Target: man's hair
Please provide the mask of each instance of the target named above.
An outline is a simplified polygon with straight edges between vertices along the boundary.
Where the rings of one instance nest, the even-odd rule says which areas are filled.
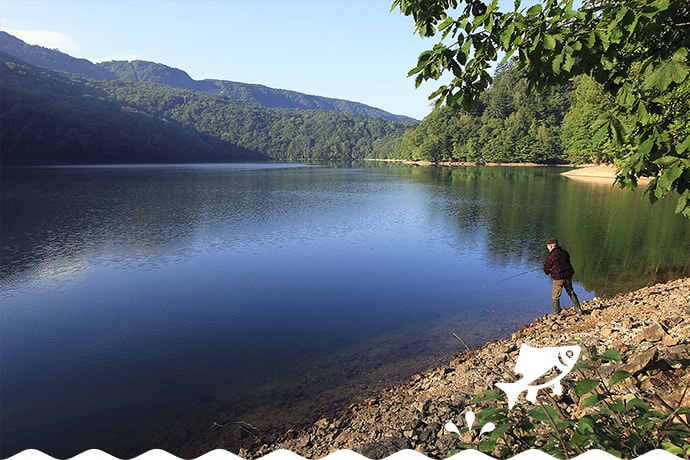
[[[553,238],[549,238],[546,243],[548,245],[554,244],[558,246],[558,240],[556,238],[552,237]]]

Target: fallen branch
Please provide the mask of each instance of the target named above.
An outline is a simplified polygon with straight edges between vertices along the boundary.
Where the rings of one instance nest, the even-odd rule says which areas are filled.
[[[470,349],[466,342],[459,336],[454,332],[453,331],[453,336],[461,342],[465,347],[468,353],[469,351],[470,353]]]
[[[237,421],[223,422],[219,423],[215,421],[211,424],[211,428],[217,427],[220,428],[226,427],[228,425],[237,425],[246,432],[251,434],[247,427],[254,431],[258,433],[259,429],[247,422],[241,421]]]

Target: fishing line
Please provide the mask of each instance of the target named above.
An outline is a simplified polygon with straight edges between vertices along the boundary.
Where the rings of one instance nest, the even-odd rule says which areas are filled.
[[[495,284],[499,284],[507,281],[517,277],[521,276],[541,270],[541,268],[534,268],[536,269],[529,270],[509,277],[501,280],[495,283]],[[487,287],[485,284],[483,287],[485,290]]]
[[[500,281],[498,282],[501,283],[517,277],[525,275],[531,273],[541,270],[541,268],[537,268],[530,270],[511,276]]]

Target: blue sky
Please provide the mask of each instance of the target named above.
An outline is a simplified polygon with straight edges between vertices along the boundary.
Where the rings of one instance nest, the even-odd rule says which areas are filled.
[[[423,40],[413,34],[413,20],[396,11],[390,12],[391,0],[3,0],[0,4],[0,28],[30,43],[57,49],[73,56],[93,61],[142,59],[161,63],[184,70],[193,78],[199,80],[209,78],[261,84],[271,87],[360,102],[394,113],[421,119],[431,111],[428,95],[436,88],[436,84],[427,84],[415,90],[414,79],[406,76],[420,52],[434,44],[431,40]]]

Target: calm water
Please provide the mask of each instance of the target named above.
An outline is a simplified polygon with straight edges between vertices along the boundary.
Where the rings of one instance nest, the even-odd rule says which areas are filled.
[[[0,333],[0,454],[4,458],[26,448],[37,448],[57,457],[73,456],[88,448],[98,448],[128,458],[158,447],[189,458],[217,447],[232,449],[251,440],[255,432],[245,430],[235,445],[227,422],[243,421],[262,431],[293,426],[406,379],[415,372],[447,362],[451,355],[465,350],[454,333],[473,346],[507,334],[550,310],[550,280],[538,271],[546,254],[544,240],[555,234],[572,254],[580,300],[610,295],[658,281],[688,275],[690,258],[690,222],[673,214],[673,200],[649,206],[641,194],[565,179],[553,168],[424,168],[402,167],[347,169],[289,165],[42,168],[3,172],[1,196]]]

